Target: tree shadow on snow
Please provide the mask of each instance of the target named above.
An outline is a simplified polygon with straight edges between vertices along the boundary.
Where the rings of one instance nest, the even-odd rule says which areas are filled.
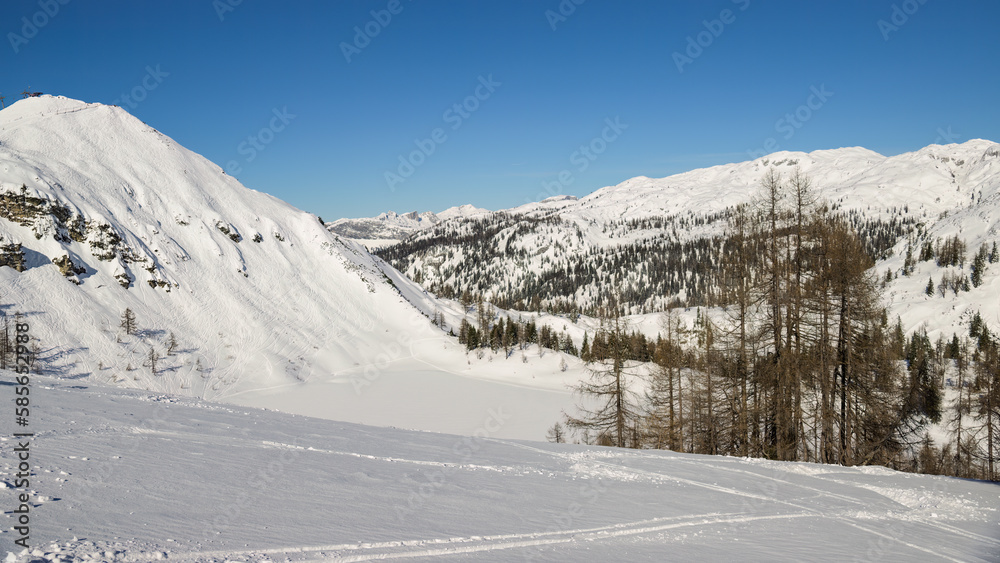
[[[92,373],[84,371],[76,371],[79,366],[73,359],[74,355],[86,352],[90,348],[82,347],[71,348],[67,347],[52,347],[52,348],[40,350],[35,357],[35,361],[41,374],[71,380],[87,378]]]

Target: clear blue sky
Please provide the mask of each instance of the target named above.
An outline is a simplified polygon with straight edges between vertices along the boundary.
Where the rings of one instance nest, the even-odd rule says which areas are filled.
[[[683,1],[536,0],[457,1],[409,0],[340,1],[190,0],[151,1],[5,0],[1,5],[0,92],[9,98],[26,88],[93,102],[116,103],[184,145],[232,171],[245,185],[274,195],[327,220],[397,211],[434,210],[465,203],[493,209],[511,207],[558,191],[579,196],[638,175],[659,177],[700,167],[745,160],[764,147],[804,151],[861,145],[890,156],[935,143],[984,138],[1000,141],[1000,32],[1000,4],[994,1],[893,0],[783,1],[745,0]],[[355,26],[374,35],[356,40]],[[402,182],[387,182],[386,172],[397,174]],[[400,156],[417,166],[400,169]],[[609,129],[616,118],[628,128]]]

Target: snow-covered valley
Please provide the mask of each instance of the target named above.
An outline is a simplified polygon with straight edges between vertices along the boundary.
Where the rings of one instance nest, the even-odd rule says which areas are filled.
[[[502,561],[665,560],[1000,560],[1000,488],[985,482],[901,473],[878,467],[850,467],[542,442],[548,429],[579,402],[570,389],[591,374],[579,356],[538,345],[469,349],[451,333],[480,312],[429,291],[364,248],[427,235],[438,228],[472,229],[473,221],[500,215],[466,205],[435,214],[390,215],[344,223],[359,240],[335,234],[315,216],[241,185],[220,168],[116,107],[43,96],[18,102],[0,112],[0,307],[9,324],[24,323],[33,361],[30,428],[7,426],[0,440],[2,527],[0,550],[10,560],[352,561],[412,557]],[[990,141],[975,141],[888,158],[860,148],[789,154],[662,179],[637,178],[581,198],[556,198],[510,211],[554,221],[551,229],[501,237],[509,245],[534,248],[530,264],[491,263],[513,283],[538,264],[656,236],[623,222],[658,214],[715,215],[746,198],[768,165],[802,165],[840,208],[922,221],[921,241],[962,235],[973,249],[1000,238],[1000,150]],[[927,295],[926,284],[961,269],[924,260],[904,265],[907,243],[899,240],[873,269],[885,282],[889,311],[908,332],[925,328],[932,339],[965,333],[975,311],[994,326],[1000,317],[1000,266],[991,266],[974,289]],[[578,347],[602,327],[593,316],[494,308],[492,318],[534,323]],[[466,255],[438,250],[432,260],[417,260],[407,274],[462,270]],[[628,315],[628,326],[654,340],[663,329],[661,313]],[[19,484],[18,431],[31,430],[30,487]],[[31,549],[23,553],[14,543],[20,504],[31,508]],[[677,313],[687,326],[722,309],[692,307]],[[722,220],[693,224],[684,236],[721,233]],[[14,397],[14,373],[0,369],[0,392]]]

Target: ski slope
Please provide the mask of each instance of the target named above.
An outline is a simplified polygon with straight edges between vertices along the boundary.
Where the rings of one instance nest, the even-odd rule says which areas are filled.
[[[477,415],[478,425],[465,436],[375,428],[146,392],[35,377],[33,419],[30,552],[13,551],[6,561],[347,561],[386,559],[501,561],[1000,561],[1000,487],[988,483],[901,473],[874,467],[858,468],[514,441],[498,437],[503,428],[517,422],[503,396]],[[11,511],[16,490],[5,476],[0,498],[4,510],[0,554],[12,551]],[[0,456],[6,476],[17,465],[11,439],[4,436]],[[11,385],[12,374],[1,373],[0,388]]]

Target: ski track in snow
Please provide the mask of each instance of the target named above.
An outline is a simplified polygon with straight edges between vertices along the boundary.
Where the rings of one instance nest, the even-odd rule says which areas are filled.
[[[924,546],[890,535],[845,514],[824,512],[798,503],[653,471],[629,467],[596,458],[621,459],[615,454],[564,454],[505,440],[488,439],[493,442],[551,456],[571,464],[572,469],[579,470],[581,463],[614,470],[621,479],[627,474],[704,488],[714,492],[743,497],[761,502],[782,504],[796,510],[787,513],[759,515],[754,512],[710,513],[639,520],[597,527],[523,533],[444,538],[406,539],[388,541],[288,547],[240,551],[224,550],[168,554],[170,560],[197,562],[222,558],[302,555],[301,561],[334,561],[343,562],[436,557],[580,542],[600,541],[627,536],[639,536],[683,528],[698,528],[750,522],[806,518],[837,521],[865,532],[947,561],[962,562],[931,547]],[[225,437],[218,441],[236,441],[259,446],[294,449],[394,463],[506,472],[516,468],[451,463],[369,455],[352,452],[307,448],[290,444]],[[787,487],[807,490],[817,495],[850,503],[866,510],[867,504],[851,497],[769,475],[765,476],[748,470],[708,463],[714,469],[780,483]],[[919,523],[937,528],[947,533],[1000,548],[1000,541],[949,525],[920,518]],[[184,440],[205,438],[194,433],[157,431],[135,428],[130,431],[170,436]],[[136,553],[125,557],[122,561],[145,561],[156,557],[155,553]],[[672,457],[668,462],[692,465],[706,465],[701,462]]]
[[[826,519],[833,519],[877,536],[895,541],[914,549],[952,561],[962,561],[938,553],[935,549],[914,544],[885,534],[850,517],[822,512],[793,502],[755,494],[656,472],[627,467],[606,461],[601,461],[591,458],[586,461],[594,465],[607,467],[626,472],[673,481],[678,483],[701,487],[714,491],[750,498],[756,500],[783,504],[803,510],[804,513],[785,515],[789,517],[814,516]],[[916,520],[922,524],[935,527],[945,532],[995,546],[1000,552],[1000,540],[965,531],[955,527],[924,518]],[[867,504],[850,497],[769,475],[768,480],[788,486],[808,490],[822,496],[852,503],[863,509],[868,509]],[[671,458],[671,462],[694,464],[703,467],[707,465],[718,470],[749,475],[760,478],[760,474],[711,463],[695,462],[679,458]],[[552,455],[569,460],[573,455],[560,454],[519,443],[502,440],[490,439],[492,441],[526,449],[539,453]],[[860,485],[855,485],[864,488],[874,489]],[[832,472],[836,469],[828,469]]]
[[[194,465],[160,469],[160,456],[184,451],[213,453],[223,465],[209,466],[207,475],[228,471],[234,462],[256,465],[284,457],[268,452],[295,451],[285,479],[298,481],[307,476],[327,475],[331,481],[297,488],[263,491],[261,499],[289,493],[284,510],[316,510],[304,534],[278,528],[267,536],[194,536],[202,523],[152,519],[149,525],[166,525],[162,532],[122,540],[105,532],[37,548],[36,557],[62,561],[150,561],[164,559],[194,563],[293,561],[362,561],[403,558],[508,561],[544,555],[544,560],[586,560],[589,553],[615,554],[636,548],[639,560],[659,560],[678,549],[680,553],[739,557],[744,544],[747,558],[757,560],[769,553],[768,540],[754,539],[758,533],[770,538],[791,532],[798,539],[830,547],[845,530],[857,530],[839,554],[811,550],[814,558],[844,560],[863,553],[868,542],[892,556],[931,561],[997,560],[1000,542],[988,532],[995,519],[987,503],[996,498],[993,490],[965,488],[963,481],[853,468],[662,452],[618,450],[481,438],[479,456],[466,457],[450,449],[450,436],[347,425],[138,391],[83,388],[55,380],[39,384],[39,392],[50,397],[70,419],[53,418],[36,434],[40,450],[58,453],[44,462],[40,474],[63,474],[71,485],[94,470],[90,464],[131,444],[129,459],[154,486],[155,496],[175,493],[155,484],[185,475]],[[596,482],[600,495],[623,494],[637,502],[636,508],[598,514],[614,497],[594,498],[590,516],[561,520],[563,504]],[[425,500],[394,525],[386,516],[434,473],[446,476],[434,499]],[[76,489],[55,489],[39,478],[40,519],[70,517],[62,503],[49,506],[49,500],[74,500]],[[208,480],[181,501],[197,503],[198,495],[222,493],[222,509],[249,483]],[[518,489],[521,482],[532,496],[560,492],[536,503],[514,494],[480,495],[478,489]],[[302,506],[313,486],[328,491],[344,488],[345,497],[321,493],[318,498],[355,502]],[[262,513],[251,511],[233,525],[275,524]],[[161,408],[167,408],[159,425],[137,426],[134,422]],[[446,513],[454,520],[432,524],[456,500],[472,515]],[[158,512],[158,504],[125,502],[124,510]],[[475,504],[502,498],[499,514]],[[124,487],[146,486],[126,470]],[[67,522],[77,535],[90,526]],[[773,553],[776,559],[791,559],[781,548]],[[0,456],[8,464],[12,457],[6,446]],[[49,537],[59,537],[57,519]],[[114,502],[97,510],[118,510]],[[353,523],[354,511],[360,511],[361,521]],[[391,496],[377,493],[384,486]]]
[[[750,522],[815,517],[811,512],[758,516],[741,513],[715,513],[644,520],[601,527],[545,532],[452,538],[413,539],[384,542],[284,548],[239,552],[225,551],[179,554],[171,553],[169,558],[184,561],[202,561],[206,559],[239,555],[281,555],[314,553],[318,556],[310,560],[346,562],[453,555],[587,541],[597,541],[628,536],[641,535],[681,528],[691,528]],[[346,553],[357,551],[377,551],[377,553],[352,554]],[[141,555],[137,555],[128,561],[142,561]],[[448,547],[428,548],[434,545],[444,545]],[[399,549],[414,547],[420,549]]]

